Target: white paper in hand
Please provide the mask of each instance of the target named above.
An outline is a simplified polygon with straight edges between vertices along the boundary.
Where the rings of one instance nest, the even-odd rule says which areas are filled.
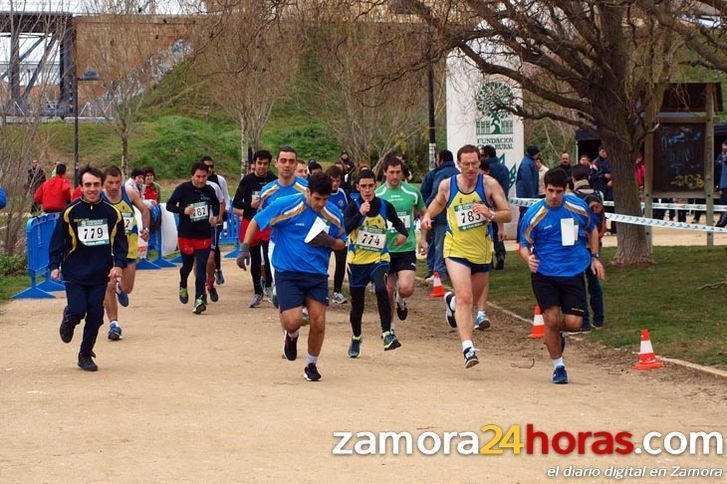
[[[305,243],[309,243],[312,240],[322,232],[328,232],[328,226],[324,220],[317,216],[314,222],[304,240]]]

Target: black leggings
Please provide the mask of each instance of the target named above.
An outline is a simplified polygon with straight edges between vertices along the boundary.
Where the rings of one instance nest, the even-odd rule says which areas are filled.
[[[269,243],[266,241],[250,248],[251,260],[250,270],[255,294],[263,294],[263,286],[261,283],[261,268],[263,257],[265,262],[265,287],[270,287],[272,284],[272,277],[268,255],[268,251]]]
[[[216,236],[214,254],[215,270],[221,270],[221,250],[219,244],[220,237],[223,230],[223,226],[221,225],[217,227],[215,234]]]
[[[391,306],[386,284],[386,279],[388,267],[384,265],[379,267],[373,272],[372,277],[374,283],[378,309],[381,324],[382,332],[390,332],[392,319]],[[361,326],[365,303],[365,297],[366,287],[350,287],[351,299],[351,304],[350,319],[353,335],[357,337],[361,336]]]
[[[335,261],[334,286],[334,292],[338,293],[342,293],[342,288],[346,267],[347,248],[345,248],[339,251],[334,251]]]
[[[192,270],[193,264],[195,268],[195,300],[205,294],[205,284],[207,279],[206,274],[206,266],[209,255],[210,249],[196,249],[193,254],[181,254],[183,264],[180,270],[180,287],[187,288],[187,279]]]

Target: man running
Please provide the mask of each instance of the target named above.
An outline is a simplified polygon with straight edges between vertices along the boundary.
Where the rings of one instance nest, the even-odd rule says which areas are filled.
[[[290,195],[306,193],[306,188],[308,183],[306,179],[296,177],[297,151],[291,147],[285,146],[280,148],[276,160],[276,168],[278,172],[277,180],[271,182],[264,186],[261,192],[261,196],[260,209],[265,209],[267,205],[280,198]],[[273,255],[275,247],[275,242],[271,239],[268,249],[268,258],[271,262],[270,269],[273,280],[273,304],[277,306],[277,301],[275,295],[275,266],[273,260]]]
[[[93,360],[96,356],[93,350],[104,315],[104,298],[107,286],[120,278],[127,263],[127,239],[125,233],[123,216],[114,206],[101,197],[104,174],[96,168],[86,167],[80,172],[80,181],[82,188],[82,197],[68,205],[63,211],[52,236],[49,254],[50,279],[59,280],[61,264],[66,289],[67,301],[59,331],[62,342],[68,343],[72,340],[75,328],[85,317],[83,337],[78,356],[78,366],[85,371],[97,371],[98,367]]]
[[[104,302],[104,307],[110,323],[107,339],[114,341],[122,339],[122,330],[118,322],[118,303],[125,307],[129,304],[128,294],[133,291],[135,279],[138,243],[139,236],[146,241],[149,236],[150,213],[137,191],[127,191],[122,182],[122,172],[117,166],[110,166],[104,170],[103,198],[117,208],[123,217],[125,232],[128,243],[127,263],[123,270],[120,280],[110,281],[106,291]],[[138,230],[134,207],[140,210],[142,217],[142,231]]]
[[[408,233],[407,229],[390,203],[377,197],[375,191],[375,176],[373,171],[367,169],[361,171],[358,177],[357,188],[360,194],[360,198],[350,203],[344,214],[346,231],[349,235],[348,264],[351,303],[350,320],[353,334],[348,351],[349,358],[359,358],[362,336],[361,324],[364,310],[366,286],[372,281],[375,289],[385,351],[394,350],[402,345],[391,330],[392,310],[386,280],[390,265],[390,256],[387,245],[387,222],[390,222],[398,233],[392,245],[401,246],[407,241]]]
[[[461,173],[442,181],[421,222],[422,230],[429,230],[432,224],[431,219],[446,210],[446,232],[443,251],[448,274],[455,291],[445,294],[446,314],[450,326],[458,328],[466,369],[479,363],[472,340],[473,326],[473,301],[478,301],[488,282],[494,248],[489,232],[489,223],[509,222],[511,214],[504,192],[495,179],[480,173],[479,149],[472,145],[464,145],[457,153],[457,163]]]
[[[210,156],[206,155],[201,158],[201,162],[208,168],[209,172],[207,182],[214,184],[218,187],[222,197],[220,201],[220,214],[216,226],[214,226],[213,241],[208,262],[206,267],[207,275],[207,288],[210,295],[210,299],[215,303],[218,299],[218,295],[214,284],[224,284],[224,277],[221,268],[221,255],[219,245],[219,240],[223,229],[227,208],[230,203],[228,187],[227,183],[223,176],[216,173],[214,168],[216,163]]]
[[[565,193],[570,178],[560,167],[548,171],[545,176],[546,197],[532,205],[525,214],[520,225],[520,244],[519,255],[526,261],[531,272],[531,281],[533,292],[542,311],[545,325],[544,341],[554,365],[553,384],[568,384],[568,377],[562,356],[565,345],[564,331],[577,331],[581,328],[586,302],[586,296],[583,274],[588,268],[601,280],[605,278],[605,270],[600,260],[598,231],[593,216],[585,202],[573,194]]]
[[[239,241],[243,242],[250,222],[255,215],[261,202],[261,192],[264,186],[277,179],[268,169],[272,158],[270,152],[262,150],[255,153],[252,165],[252,172],[241,179],[232,203],[234,214],[243,218],[240,228]],[[256,308],[262,301],[264,293],[271,289],[272,279],[268,257],[268,248],[270,237],[270,229],[258,233],[250,242],[250,250],[251,258],[250,269],[254,290],[254,295],[249,307]],[[265,262],[265,284],[261,282],[263,257]]]
[[[241,262],[244,267],[251,262],[250,244],[259,229],[271,228],[271,239],[278,248],[273,252],[272,261],[276,269],[276,284],[279,292],[278,301],[282,324],[285,331],[284,342],[284,357],[291,362],[297,358],[297,343],[300,328],[303,322],[302,310],[304,305],[308,308],[310,317],[310,330],[308,338],[308,353],[304,376],[307,381],[319,381],[321,377],[316,365],[323,344],[325,329],[325,313],[328,302],[328,268],[331,251],[345,247],[341,212],[331,204],[327,204],[332,187],[330,177],[322,172],[311,176],[306,193],[279,198],[258,213],[249,224],[241,250]]]
[[[415,287],[416,269],[416,235],[413,229],[416,216],[422,216],[425,212],[423,198],[418,189],[403,180],[403,163],[398,157],[390,156],[385,159],[383,166],[385,181],[375,192],[376,196],[390,203],[408,231],[407,241],[401,245],[395,245],[399,232],[389,225],[387,235],[387,248],[390,254],[390,268],[387,280],[387,287],[392,306],[395,305],[398,318],[403,321],[408,317],[408,308],[406,299],[412,295]],[[392,332],[394,326],[392,321]]]
[[[335,261],[334,283],[331,301],[338,305],[348,303],[342,292],[343,283],[346,267],[347,250],[345,246],[343,249],[334,251]],[[337,165],[333,165],[326,170],[326,174],[330,175],[332,182],[332,192],[328,201],[334,205],[343,213],[348,205],[349,201],[348,195],[340,186],[344,175],[342,169]]]
[[[199,314],[206,310],[206,265],[209,257],[212,244],[213,228],[217,223],[220,210],[220,206],[214,189],[206,184],[208,169],[203,162],[197,162],[191,168],[191,181],[179,184],[169,199],[166,206],[168,211],[179,214],[178,237],[178,244],[183,263],[180,272],[179,300],[185,305],[188,301],[187,279],[194,265],[195,268],[195,300],[193,312]]]

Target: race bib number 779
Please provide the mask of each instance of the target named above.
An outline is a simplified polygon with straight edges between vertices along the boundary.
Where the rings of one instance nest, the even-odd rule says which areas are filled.
[[[109,243],[109,232],[107,219],[92,220],[81,220],[78,224],[78,237],[81,243],[87,246],[108,245]]]

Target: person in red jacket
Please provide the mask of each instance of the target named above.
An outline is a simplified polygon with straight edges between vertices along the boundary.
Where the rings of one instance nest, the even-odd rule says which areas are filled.
[[[34,202],[41,205],[43,212],[48,213],[62,211],[71,200],[71,182],[65,177],[66,167],[63,163],[56,166],[56,175],[42,184],[36,191],[34,195]]]

